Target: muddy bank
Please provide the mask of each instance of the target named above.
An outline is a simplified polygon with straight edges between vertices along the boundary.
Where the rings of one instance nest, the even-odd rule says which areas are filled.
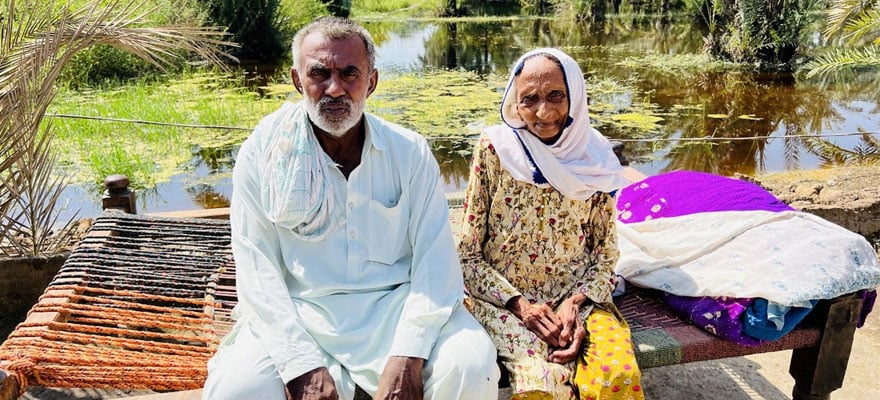
[[[794,208],[814,214],[844,227],[854,232],[861,234],[877,246],[880,242],[880,166],[866,166],[784,172],[752,177],[739,177],[757,183]]]

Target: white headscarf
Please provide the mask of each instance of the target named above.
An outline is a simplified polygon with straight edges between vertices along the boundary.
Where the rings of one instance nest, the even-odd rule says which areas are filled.
[[[612,149],[611,143],[590,125],[585,81],[577,62],[562,51],[551,48],[539,48],[524,54],[516,63],[511,71],[507,88],[502,99],[501,110],[502,119],[505,125],[497,125],[485,129],[500,159],[502,165],[515,179],[541,186],[535,182],[535,164],[550,185],[570,199],[587,199],[597,192],[609,193],[628,184],[624,171]],[[525,60],[536,54],[548,54],[559,60],[562,66],[569,97],[569,120],[560,137],[553,145],[547,145],[529,131],[517,111],[517,91],[515,80],[517,72],[522,70]]]

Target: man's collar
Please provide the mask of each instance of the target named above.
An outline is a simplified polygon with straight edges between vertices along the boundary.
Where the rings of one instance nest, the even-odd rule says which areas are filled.
[[[366,112],[364,113],[365,139],[364,148],[374,147],[377,150],[384,151],[388,146],[386,137],[380,132],[382,124],[379,119],[375,116]]]

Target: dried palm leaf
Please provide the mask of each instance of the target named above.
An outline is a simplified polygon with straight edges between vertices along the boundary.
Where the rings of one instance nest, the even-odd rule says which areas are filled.
[[[76,53],[95,45],[110,45],[136,55],[161,68],[182,52],[191,53],[206,61],[222,67],[221,57],[233,58],[222,49],[233,44],[223,40],[224,34],[220,29],[212,27],[143,27],[145,17],[153,10],[144,10],[140,1],[94,0],[77,9],[39,0],[5,0],[5,4],[0,5],[0,14],[0,212],[0,239],[21,255],[35,255],[53,252],[67,245],[69,227],[73,219],[64,222],[60,231],[52,232],[59,221],[57,208],[60,196],[67,184],[64,178],[55,174],[55,155],[51,145],[53,136],[50,125],[40,130],[46,110],[56,93],[55,82],[64,67]]]

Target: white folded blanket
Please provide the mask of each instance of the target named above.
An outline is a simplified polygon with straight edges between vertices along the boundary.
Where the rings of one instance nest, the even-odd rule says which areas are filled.
[[[780,306],[810,307],[809,300],[827,299],[864,289],[880,287],[880,263],[873,248],[864,237],[811,214],[800,212],[728,211],[700,213],[675,217],[668,217],[631,224],[617,223],[621,256],[616,271],[635,285],[662,290],[679,296],[726,296],[742,298],[763,298]]]

